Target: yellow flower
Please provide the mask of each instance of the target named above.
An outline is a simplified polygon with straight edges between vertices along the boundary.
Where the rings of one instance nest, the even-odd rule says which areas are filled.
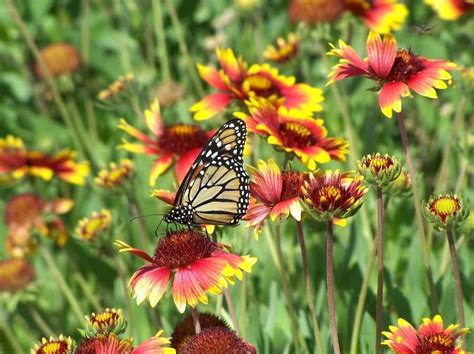
[[[76,233],[79,238],[85,241],[89,241],[96,238],[99,233],[105,232],[108,228],[110,224],[111,220],[111,214],[109,210],[105,209],[99,212],[93,212],[91,217],[80,220],[76,229]]]
[[[96,184],[104,188],[115,188],[120,186],[128,180],[133,172],[134,168],[133,162],[128,159],[121,159],[119,163],[117,164],[113,162],[110,163],[110,170],[103,169],[99,171],[98,175],[94,180]]]

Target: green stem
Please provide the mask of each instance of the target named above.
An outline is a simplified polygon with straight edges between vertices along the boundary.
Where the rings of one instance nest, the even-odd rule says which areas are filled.
[[[333,246],[333,224],[331,219],[327,223],[326,251],[326,264],[327,286],[327,296],[330,326],[333,344],[333,348],[334,354],[340,354],[339,337],[338,339],[337,323],[335,303],[334,277]]]
[[[90,34],[89,27],[90,29],[89,21],[90,5],[89,0],[82,0],[81,5],[81,12],[82,16],[81,17],[81,59],[84,63],[89,64],[90,42]]]
[[[75,279],[76,279],[83,292],[85,297],[89,302],[91,304],[95,311],[100,311],[102,307],[100,303],[91,289],[89,284],[84,278],[82,274],[76,269],[74,272]]]
[[[239,324],[236,315],[235,310],[230,293],[228,288],[224,288],[223,292],[225,297],[229,312],[232,322],[234,326],[234,329],[239,336],[240,334]]]
[[[127,333],[133,333],[134,324],[132,318],[132,307],[130,298],[129,293],[128,283],[126,277],[122,264],[116,253],[111,249],[110,253],[119,277],[123,292],[124,292],[124,297],[125,305],[127,313],[128,320]]]
[[[11,0],[7,0],[7,5],[12,16],[15,22],[19,28],[27,44],[39,65],[53,96],[53,100],[58,108],[60,115],[69,131],[76,147],[81,153],[81,154],[85,156],[85,152],[78,135],[74,128],[71,117],[60,95],[55,82],[50,74],[46,64],[43,59],[38,48],[29,32],[27,27],[20,15],[13,1]]]
[[[453,234],[451,230],[446,231],[450,252],[452,270],[456,292],[457,310],[458,320],[461,328],[465,328],[465,322],[463,300],[463,295],[461,282],[461,278],[459,270],[457,255]],[[462,346],[465,351],[467,346],[467,341],[464,337]]]
[[[423,222],[423,218],[421,208],[421,202],[419,196],[415,170],[410,151],[408,137],[404,122],[403,113],[401,112],[397,114],[397,118],[399,126],[400,134],[408,170],[411,181],[411,185],[414,203],[416,220],[418,228],[423,257],[423,261],[427,277],[430,295],[432,310],[433,313],[439,313],[439,309],[436,292],[430,262],[428,245]]]
[[[267,235],[267,239],[269,246],[270,251],[273,257],[282,285],[288,308],[288,313],[290,321],[290,329],[295,348],[295,352],[299,353],[300,347],[301,349],[300,343],[305,343],[299,334],[297,320],[297,316],[293,304],[289,283],[286,274],[286,269],[283,260],[283,256],[281,246],[281,239],[278,225],[275,225],[275,229],[274,242],[273,241],[272,236],[268,231]],[[269,231],[268,226],[264,229]]]
[[[376,354],[381,354],[382,350],[382,338],[383,306],[383,297],[384,267],[384,258],[383,254],[384,246],[384,209],[382,191],[382,187],[377,186],[376,190],[377,196],[377,230],[376,234],[377,254],[377,287],[376,310],[376,332],[375,341]]]
[[[128,49],[124,39],[127,38],[123,35],[119,35],[117,40],[119,45],[120,53],[120,57],[123,70],[127,72],[131,71],[130,57]],[[122,8],[123,4],[121,1],[113,1],[114,7],[114,11],[120,23],[120,26],[123,33],[128,33],[127,29],[124,25],[126,17]]]
[[[354,318],[352,334],[351,335],[351,339],[350,354],[358,354],[358,342],[361,324],[364,311],[365,303],[369,286],[370,281],[370,277],[375,263],[376,253],[377,248],[373,245],[370,252],[369,260],[366,271],[364,275],[363,281],[359,295]]]
[[[10,325],[12,324],[7,324],[3,316],[3,313],[0,313],[0,330],[3,332],[4,336],[11,347],[16,354],[20,354],[24,353],[24,351],[18,342],[15,335],[12,331],[13,326]],[[4,350],[3,346],[0,346],[0,349]]]
[[[177,37],[178,43],[181,53],[184,57],[187,62],[187,66],[188,72],[192,81],[197,94],[201,97],[205,94],[200,80],[197,74],[194,63],[191,57],[186,43],[185,38],[174,4],[174,0],[166,0],[167,5],[169,14]]]
[[[49,326],[38,311],[32,304],[28,304],[27,307],[29,313],[30,313],[31,317],[36,324],[41,330],[46,338],[54,335],[54,332]]]
[[[72,310],[79,322],[77,323],[82,323],[84,320],[84,314],[72,291],[66,282],[52,256],[48,248],[42,246],[41,254],[46,263],[47,264],[52,276],[70,305]]]
[[[153,15],[155,26],[154,26],[158,44],[158,52],[160,60],[160,65],[162,72],[162,80],[166,82],[171,81],[171,75],[167,50],[165,36],[165,32],[163,24],[162,4],[162,0],[153,0],[152,3]]]
[[[311,285],[309,269],[308,264],[307,249],[306,248],[303,229],[301,221],[296,220],[297,228],[297,232],[301,251],[305,284],[308,307],[310,312],[314,338],[315,338],[318,353],[323,354],[324,352],[321,336],[316,314],[314,296]]]

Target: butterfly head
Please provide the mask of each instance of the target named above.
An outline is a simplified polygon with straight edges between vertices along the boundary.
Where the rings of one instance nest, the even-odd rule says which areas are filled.
[[[173,207],[168,214],[165,215],[164,220],[165,222],[169,223],[176,222],[181,224],[190,225],[192,224],[193,211],[190,205],[186,206],[182,205],[178,205],[180,206]]]

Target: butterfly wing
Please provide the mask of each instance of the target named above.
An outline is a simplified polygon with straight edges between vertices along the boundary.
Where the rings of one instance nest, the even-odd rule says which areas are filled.
[[[208,224],[221,225],[237,223],[247,211],[249,200],[249,178],[243,167],[243,152],[246,136],[246,125],[241,119],[234,119],[227,122],[220,128],[203,149],[191,167],[184,179],[177,193],[174,206],[191,206],[193,211],[192,223],[197,224]]]

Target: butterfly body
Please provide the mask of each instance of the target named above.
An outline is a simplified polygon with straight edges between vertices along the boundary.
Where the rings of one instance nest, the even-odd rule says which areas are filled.
[[[246,125],[241,119],[234,119],[225,123],[210,140],[193,163],[178,190],[173,207],[164,219],[167,223],[174,222],[187,225],[201,225],[205,224],[218,225],[237,224],[247,211],[249,200],[249,177],[243,167],[243,152],[246,136]]]

